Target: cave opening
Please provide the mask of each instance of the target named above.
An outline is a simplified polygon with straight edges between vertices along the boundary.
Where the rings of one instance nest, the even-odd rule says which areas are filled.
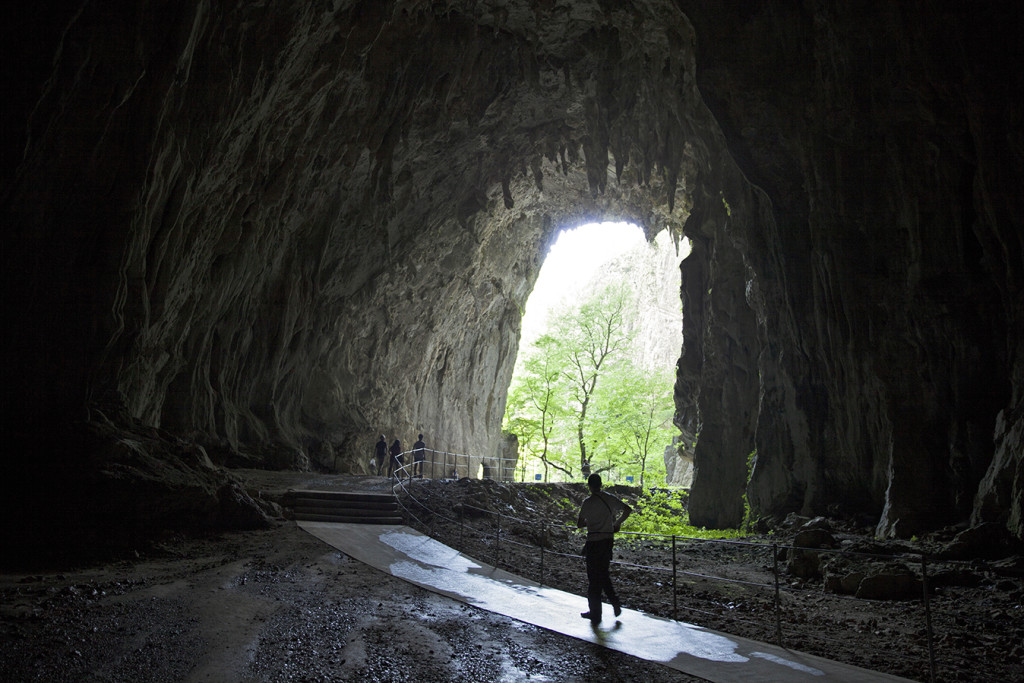
[[[692,480],[692,439],[684,438],[674,423],[674,369],[682,350],[682,312],[679,299],[680,263],[689,254],[689,242],[685,238],[676,244],[666,230],[648,238],[637,223],[604,221],[563,228],[547,252],[523,316],[519,350],[509,387],[503,429],[516,435],[518,446],[516,478],[521,481],[574,481],[596,471],[613,483],[687,486]]]

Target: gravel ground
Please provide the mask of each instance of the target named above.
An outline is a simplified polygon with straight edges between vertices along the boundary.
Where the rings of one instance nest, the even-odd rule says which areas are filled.
[[[206,539],[168,538],[137,558],[55,573],[0,575],[0,681],[26,681],[649,681],[653,683],[695,680],[670,669],[509,619],[432,594],[355,561],[285,521],[270,530],[228,534]]]

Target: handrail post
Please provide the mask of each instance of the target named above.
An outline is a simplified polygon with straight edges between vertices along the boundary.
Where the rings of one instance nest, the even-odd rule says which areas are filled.
[[[495,550],[495,567],[498,567],[500,560],[500,547],[501,525],[501,516],[499,513],[497,516],[497,528]]]
[[[542,520],[542,531],[539,546],[540,544],[540,585],[544,586],[544,546],[546,538],[546,522]]]
[[[926,554],[922,553],[921,558],[923,603],[925,614],[930,673],[930,682],[934,683],[936,679],[936,663],[934,645],[932,620],[930,608]]]
[[[676,542],[677,538],[675,534],[672,537],[672,581],[673,603],[673,620],[677,620],[677,549]]]
[[[780,603],[779,575],[778,568],[778,547],[776,543],[772,543],[773,570],[775,593],[775,603],[774,607],[775,611],[775,619],[776,643],[781,647],[783,646],[781,628]]]
[[[460,504],[459,513],[459,546],[461,551],[465,551],[464,538],[464,507],[465,503]]]

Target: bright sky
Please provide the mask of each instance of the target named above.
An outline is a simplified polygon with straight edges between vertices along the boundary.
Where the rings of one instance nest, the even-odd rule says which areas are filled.
[[[533,291],[527,303],[523,324],[521,346],[525,346],[543,326],[549,310],[562,300],[575,295],[591,278],[598,268],[620,255],[645,242],[642,230],[634,224],[605,222],[586,224],[570,230],[563,231],[545,259]]]

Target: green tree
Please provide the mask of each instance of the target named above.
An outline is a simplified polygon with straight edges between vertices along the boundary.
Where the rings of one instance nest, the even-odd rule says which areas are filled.
[[[620,427],[624,435],[624,449],[631,462],[639,467],[639,485],[644,488],[649,467],[659,473],[663,482],[665,474],[664,460],[660,457],[678,431],[671,422],[674,412],[673,393],[674,378],[670,371],[643,371],[631,366],[616,380],[620,396],[627,397],[628,405],[622,412],[623,417]]]
[[[566,366],[561,373],[567,384],[573,412],[581,473],[586,476],[593,471],[591,454],[587,452],[588,414],[601,378],[623,359],[632,342],[627,320],[627,312],[631,315],[635,304],[630,288],[624,284],[612,284],[601,290],[578,307],[558,317],[554,322],[554,334],[564,350]]]
[[[628,357],[605,376],[594,397],[589,441],[602,452],[594,459],[606,464],[605,469],[612,469],[620,476],[633,476],[642,488],[652,477],[663,482],[665,474],[664,461],[660,456],[678,432],[671,421],[674,412],[672,374],[666,370],[646,370],[636,367]]]
[[[550,335],[543,335],[533,343],[516,372],[506,410],[506,429],[519,435],[522,450],[540,460],[544,468],[544,481],[548,481],[550,468],[558,469],[572,479],[574,473],[558,459],[552,458],[551,445],[552,437],[558,423],[565,416],[563,377],[564,354],[558,339]]]

